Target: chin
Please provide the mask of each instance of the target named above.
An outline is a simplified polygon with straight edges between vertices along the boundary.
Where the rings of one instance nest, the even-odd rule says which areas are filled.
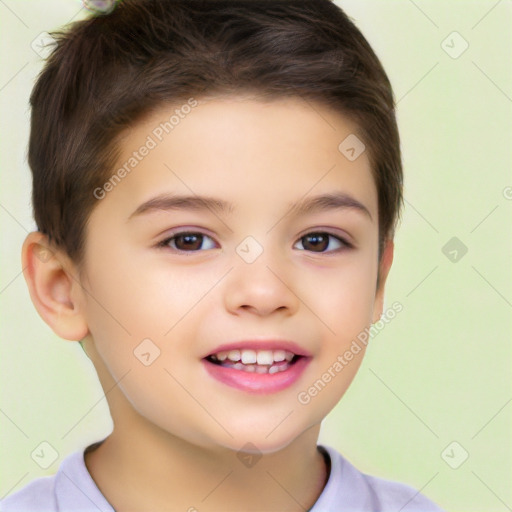
[[[299,429],[297,424],[290,423],[287,429],[284,424],[280,424],[272,421],[272,426],[263,428],[254,428],[254,423],[251,428],[228,429],[234,437],[224,436],[222,441],[218,439],[218,445],[236,452],[242,451],[247,453],[262,454],[270,454],[278,452],[286,448],[295,441],[302,437],[308,428]],[[317,436],[313,439],[316,443]],[[292,415],[289,416],[291,421]]]

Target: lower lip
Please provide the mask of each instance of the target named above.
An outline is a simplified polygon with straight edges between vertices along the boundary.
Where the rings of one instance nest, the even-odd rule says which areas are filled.
[[[217,380],[231,387],[247,392],[257,394],[268,394],[280,391],[290,386],[297,381],[306,367],[309,363],[311,358],[307,357],[302,357],[286,370],[272,374],[259,374],[226,367],[212,363],[205,359],[201,360],[210,375]]]

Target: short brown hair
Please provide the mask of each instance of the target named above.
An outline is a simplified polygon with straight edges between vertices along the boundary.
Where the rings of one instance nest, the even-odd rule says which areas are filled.
[[[67,30],[53,33],[57,44],[37,81],[31,96],[32,117],[28,157],[33,177],[33,210],[38,229],[79,265],[83,256],[86,223],[97,201],[92,192],[108,180],[118,155],[120,136],[124,130],[161,105],[195,97],[253,92],[273,99],[295,96],[322,103],[356,121],[362,139],[367,148],[378,193],[379,225],[379,255],[387,238],[392,238],[402,204],[402,165],[392,89],[381,63],[360,31],[339,7],[329,0],[122,0],[112,12],[73,23]]]

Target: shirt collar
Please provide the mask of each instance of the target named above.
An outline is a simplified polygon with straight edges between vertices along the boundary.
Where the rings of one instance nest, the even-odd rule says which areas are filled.
[[[325,445],[323,447],[329,455],[331,463],[331,469],[328,481],[319,497],[309,512],[339,512],[340,509],[346,512],[366,512],[373,509],[374,504],[372,499],[373,493],[363,475],[333,448]]]

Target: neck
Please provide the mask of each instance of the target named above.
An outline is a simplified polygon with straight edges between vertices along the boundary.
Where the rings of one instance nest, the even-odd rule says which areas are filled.
[[[86,466],[101,492],[117,512],[140,512],[150,510],[167,511],[176,510],[204,512],[234,510],[259,511],[305,511],[312,507],[325,486],[327,473],[323,457],[316,446],[320,425],[315,425],[284,448],[271,454],[238,453],[221,447],[209,448],[194,445],[167,433],[136,414],[131,422],[123,424],[123,429],[118,428],[95,449],[85,454]]]

